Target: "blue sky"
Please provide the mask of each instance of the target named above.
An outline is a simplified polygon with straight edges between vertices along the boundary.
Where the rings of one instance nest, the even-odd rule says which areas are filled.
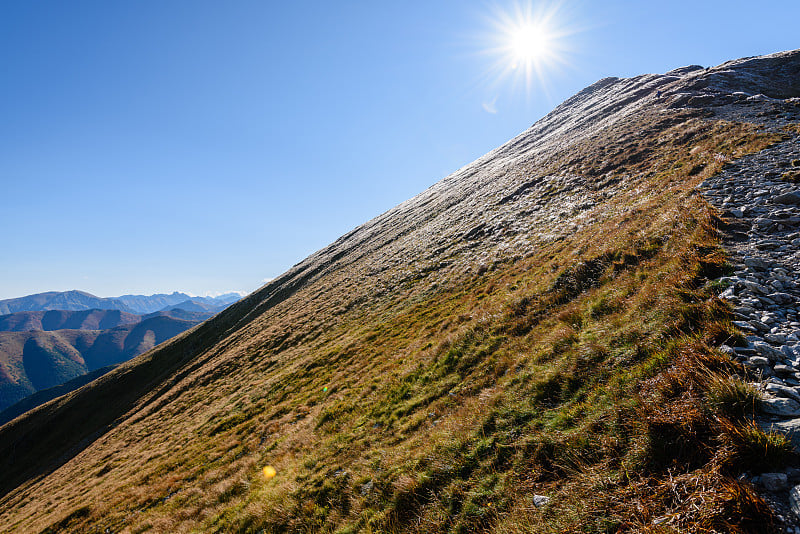
[[[525,84],[515,75],[500,76],[510,59],[494,50],[505,41],[496,22],[506,13],[511,20],[523,2],[477,2],[442,0],[391,2],[152,1],[21,1],[0,3],[0,218],[4,241],[0,257],[0,299],[51,290],[81,289],[102,296],[182,290],[196,295],[254,289],[345,232],[410,197],[522,131],[570,95],[602,77],[661,72],[689,64],[716,65],[726,60],[800,47],[800,1],[699,2],[575,1],[532,3],[533,12],[549,6],[560,60],[543,63],[540,77]]]

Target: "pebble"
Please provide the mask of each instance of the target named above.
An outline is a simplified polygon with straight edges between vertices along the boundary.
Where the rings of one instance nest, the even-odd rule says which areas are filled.
[[[789,496],[789,500],[792,511],[800,518],[800,485],[795,485],[790,491]]]
[[[533,504],[538,507],[544,506],[545,505],[549,502],[550,498],[546,496],[540,495],[534,495],[533,498]]]

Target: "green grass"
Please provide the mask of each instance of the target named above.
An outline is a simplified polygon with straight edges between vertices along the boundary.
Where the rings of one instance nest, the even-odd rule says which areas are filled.
[[[774,524],[773,515],[748,484],[737,479],[740,468],[777,467],[795,460],[784,439],[761,432],[748,422],[754,408],[752,391],[730,377],[742,371],[714,348],[724,340],[737,340],[730,313],[708,282],[728,268],[718,242],[718,217],[695,193],[694,185],[722,167],[713,153],[735,158],[777,140],[749,126],[713,123],[678,115],[619,125],[571,152],[569,160],[552,157],[538,171],[556,174],[584,168],[588,179],[601,183],[617,175],[626,185],[602,202],[598,217],[560,240],[531,240],[532,254],[502,257],[481,269],[421,270],[367,305],[348,283],[355,270],[305,288],[221,344],[208,347],[184,380],[140,408],[96,449],[107,454],[67,465],[78,480],[93,476],[91,493],[81,497],[62,488],[58,498],[76,505],[89,502],[87,513],[48,521],[79,530],[101,525],[134,531],[303,532],[596,532],[653,530],[655,520],[664,532],[765,532]],[[261,471],[266,464],[276,467],[277,476],[267,481]],[[605,175],[589,172],[597,161],[606,161]],[[547,506],[535,506],[534,494],[550,496]],[[41,522],[54,517],[41,511]]]

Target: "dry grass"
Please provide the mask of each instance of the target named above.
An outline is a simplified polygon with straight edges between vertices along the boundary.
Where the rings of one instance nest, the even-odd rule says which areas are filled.
[[[735,336],[728,313],[705,283],[725,270],[725,257],[717,246],[716,215],[696,194],[694,186],[730,160],[776,141],[751,126],[714,123],[680,115],[621,125],[561,158],[539,163],[543,173],[583,172],[591,184],[620,183],[613,196],[602,197],[576,230],[558,240],[529,238],[529,254],[500,255],[484,268],[431,270],[379,294],[385,279],[356,263],[304,288],[203,354],[200,363],[157,399],[138,407],[114,429],[50,477],[5,496],[1,520],[12,528],[109,529],[131,532],[592,532],[751,532],[772,525],[772,514],[749,486],[733,479],[739,465],[752,465],[757,451],[777,465],[791,460],[784,443],[749,426],[750,392],[728,379],[737,369],[713,348],[720,339]],[[267,481],[260,468],[273,465],[278,475]],[[552,497],[540,508],[532,500],[536,494]],[[450,259],[456,265],[475,266],[467,257]]]

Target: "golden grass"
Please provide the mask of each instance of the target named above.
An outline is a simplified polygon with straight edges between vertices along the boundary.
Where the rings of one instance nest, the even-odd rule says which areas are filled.
[[[737,462],[746,462],[753,447],[763,447],[778,464],[790,458],[782,444],[747,425],[748,405],[721,385],[738,369],[712,347],[720,336],[734,336],[727,310],[703,284],[725,270],[725,259],[717,245],[717,218],[693,188],[732,160],[776,141],[749,125],[714,123],[678,115],[622,124],[560,158],[538,163],[541,173],[582,172],[592,184],[619,183],[608,198],[600,196],[573,232],[554,240],[528,236],[528,254],[499,254],[482,269],[466,256],[451,261],[468,268],[430,270],[381,294],[379,288],[397,272],[371,273],[360,264],[348,265],[283,301],[205,353],[201,362],[155,402],[145,404],[56,473],[4,497],[0,520],[12,529],[119,530],[130,532],[599,532],[614,531],[753,532],[753,525],[769,528],[772,514],[749,486],[735,480]],[[544,507],[533,504],[536,493],[552,498]],[[273,465],[278,475],[266,480],[261,468]]]

